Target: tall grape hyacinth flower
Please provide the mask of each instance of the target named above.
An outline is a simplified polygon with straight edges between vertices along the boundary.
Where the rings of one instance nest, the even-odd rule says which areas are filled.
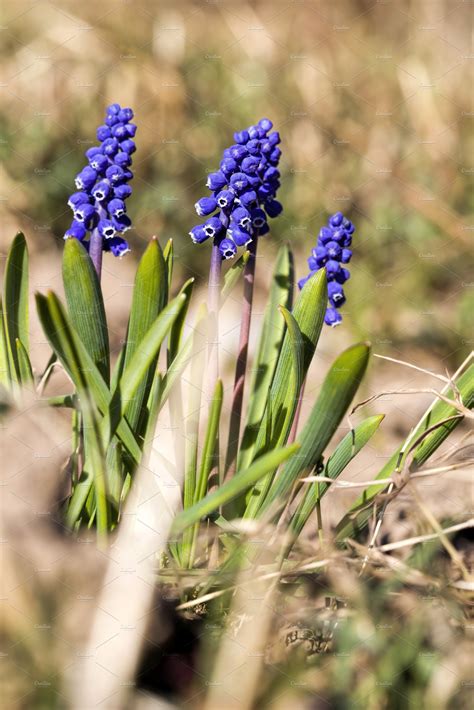
[[[207,217],[205,221],[191,229],[190,235],[194,243],[201,243],[209,239],[213,240],[209,284],[209,303],[210,321],[214,323],[211,340],[218,342],[217,316],[219,308],[219,288],[220,270],[222,259],[232,259],[240,247],[246,247],[249,253],[244,272],[244,288],[238,357],[237,357],[227,452],[225,468],[227,478],[233,474],[238,447],[250,328],[258,237],[270,232],[267,218],[277,217],[282,211],[282,205],[275,199],[281,181],[278,166],[281,155],[279,133],[272,130],[274,124],[267,118],[262,118],[257,124],[234,134],[235,144],[224,150],[219,170],[208,175],[207,186],[211,194],[198,200],[195,206],[198,216]],[[218,376],[217,350],[214,346],[209,355],[210,382],[215,382]]]
[[[97,272],[100,278],[103,251],[108,252],[120,257],[130,251],[129,246],[123,235],[131,226],[131,221],[127,214],[125,200],[133,193],[129,183],[133,176],[130,167],[132,163],[132,155],[136,149],[134,138],[136,131],[136,125],[132,123],[133,111],[129,108],[121,108],[119,104],[115,103],[108,107],[104,124],[97,129],[97,138],[101,145],[89,148],[85,153],[88,163],[78,174],[75,179],[77,191],[72,194],[68,203],[73,212],[73,220],[64,238],[75,238],[81,241],[89,252]]]
[[[316,247],[312,249],[311,256],[307,259],[310,273],[298,282],[300,290],[309,278],[323,267],[326,271],[328,284],[328,297],[329,303],[325,317],[325,323],[330,326],[336,326],[341,323],[342,317],[337,310],[346,302],[343,285],[350,277],[348,269],[343,266],[351,261],[352,253],[350,248],[355,228],[351,221],[344,217],[341,212],[337,212],[329,217],[327,225],[321,228],[318,238]]]
[[[190,235],[194,243],[201,243],[212,238],[223,259],[232,259],[236,254],[238,248],[248,245],[258,236],[266,234],[269,230],[267,217],[275,217],[281,213],[283,207],[275,198],[280,185],[278,168],[281,152],[278,146],[280,139],[279,132],[271,131],[273,124],[269,119],[263,118],[255,125],[234,134],[235,144],[224,150],[219,170],[210,174],[207,180],[207,186],[212,195],[199,199],[195,206],[198,215],[207,217],[205,221],[191,229]]]

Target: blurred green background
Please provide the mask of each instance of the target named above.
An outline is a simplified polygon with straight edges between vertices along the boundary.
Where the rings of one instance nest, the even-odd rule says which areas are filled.
[[[306,258],[327,215],[340,208],[358,225],[344,321],[352,337],[370,338],[381,350],[397,356],[427,352],[450,367],[472,349],[472,213],[473,137],[471,15],[469,3],[346,0],[234,2],[224,0],[159,2],[28,2],[8,0],[3,6],[0,194],[3,214],[1,244],[3,254],[15,230],[24,229],[32,249],[55,257],[71,215],[65,205],[86,148],[90,146],[107,104],[114,101],[134,107],[138,126],[134,189],[128,208],[134,222],[132,258],[137,258],[151,234],[173,239],[183,273],[206,274],[210,245],[194,247],[186,233],[197,221],[192,204],[205,192],[205,174],[217,167],[222,149],[231,143],[233,132],[265,115],[272,118],[283,139],[281,200],[286,208],[259,254],[265,265],[281,241],[289,241],[295,247],[297,278],[306,272]]]

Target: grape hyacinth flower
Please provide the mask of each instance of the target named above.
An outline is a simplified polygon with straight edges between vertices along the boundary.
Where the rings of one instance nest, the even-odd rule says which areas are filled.
[[[195,206],[197,214],[207,218],[204,222],[192,228],[189,234],[194,243],[201,243],[212,237],[223,259],[231,259],[236,255],[237,249],[251,243],[257,236],[266,234],[269,230],[267,216],[273,218],[281,214],[282,206],[275,198],[280,184],[278,166],[281,154],[279,132],[270,132],[274,124],[268,119],[263,117],[257,124],[234,134],[235,144],[224,150],[219,171],[208,174],[207,185],[212,195],[199,199]]]
[[[344,265],[348,263],[353,255],[350,248],[355,227],[351,221],[344,217],[341,212],[337,212],[329,217],[327,225],[320,229],[316,247],[312,249],[311,256],[307,259],[310,273],[298,282],[300,289],[304,286],[308,279],[321,269],[325,267],[328,284],[328,305],[325,316],[325,323],[330,326],[336,326],[341,323],[342,317],[338,310],[345,302],[345,297],[343,285],[350,277],[350,273]]]
[[[76,190],[69,199],[68,204],[73,213],[73,221],[63,238],[75,238],[81,241],[89,253],[99,276],[101,271],[102,251],[121,257],[131,250],[123,235],[131,226],[131,221],[127,214],[125,200],[133,193],[129,183],[133,176],[130,167],[132,163],[132,155],[136,149],[134,138],[137,126],[132,123],[133,111],[129,108],[123,108],[116,102],[107,108],[105,122],[97,130],[97,138],[101,145],[89,148],[85,153],[88,163],[75,178]]]

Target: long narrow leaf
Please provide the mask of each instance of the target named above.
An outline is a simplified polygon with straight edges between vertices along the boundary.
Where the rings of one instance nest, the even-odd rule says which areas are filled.
[[[186,296],[186,300],[185,305],[175,322],[174,322],[170,332],[167,356],[168,368],[177,356],[181,343],[185,320],[194,286],[194,278],[189,278],[183,285],[180,290],[178,295],[183,294]]]
[[[292,402],[297,400],[303,381],[304,340],[300,329],[293,315],[281,305],[279,309],[282,314],[287,326],[287,333],[291,350],[291,367],[286,384],[286,401]],[[266,437],[262,450],[267,451],[279,445],[280,439],[275,440],[275,431],[289,431],[294,413],[293,408],[289,407],[282,412],[283,421],[279,422],[277,427],[273,418],[269,412],[268,421],[270,425],[265,433]],[[249,518],[254,518],[271,484],[274,471],[270,471],[265,478],[260,479],[251,493],[244,517]]]
[[[301,445],[300,452],[284,468],[274,483],[262,505],[262,510],[266,510],[276,499],[284,500],[303,471],[309,470],[316,465],[340,423],[358,388],[367,366],[371,348],[366,344],[358,344],[346,350],[336,359],[324,381],[318,398],[305,425],[297,439]]]
[[[108,330],[102,292],[96,270],[87,252],[81,243],[76,239],[68,239],[65,243],[63,255],[63,281],[70,320],[103,377],[108,383],[110,374],[110,361]]]
[[[47,298],[40,294],[36,295],[37,308],[39,317],[45,334],[53,349],[77,388],[87,387],[103,415],[107,412],[110,404],[110,392],[103,378],[81,340],[77,335],[69,321],[64,309],[54,293],[50,293]],[[135,462],[139,463],[141,456],[141,450],[127,422],[123,418],[118,427],[117,433]],[[64,346],[64,338],[67,334],[74,339],[77,356],[77,360],[69,361]],[[55,317],[54,313],[59,313],[59,317]]]
[[[124,359],[124,370],[128,367],[135,353],[149,329],[168,301],[168,273],[161,248],[156,238],[152,238],[139,263],[136,274],[127,335],[127,341]],[[158,354],[145,373],[134,398],[129,404],[126,414],[131,427],[135,431],[138,425],[143,404],[147,401],[152,382]]]
[[[377,415],[365,419],[344,437],[327,461],[321,474],[322,476],[336,480],[350,462],[368,442],[377,430],[385,415]],[[300,533],[319,501],[328,489],[330,484],[313,482],[308,487],[305,495],[291,519],[290,528],[295,538]]]
[[[184,307],[187,299],[185,294],[181,294],[168,304],[160,314],[142,339],[139,347],[135,351],[133,356],[126,366],[115,391],[112,396],[109,410],[102,423],[102,430],[107,446],[110,442],[119,424],[123,419],[124,415],[130,410],[130,406],[141,392],[141,383],[155,361],[161,344]]]
[[[280,305],[290,309],[291,305],[293,289],[293,276],[292,255],[288,247],[284,244],[279,251],[271,284],[268,302],[265,310],[257,353],[252,368],[252,373],[249,389],[249,401],[246,424],[243,434],[238,461],[238,467],[246,467],[253,458],[256,438],[265,409],[269,391],[274,375],[282,344],[285,331],[285,323],[277,310]]]
[[[16,339],[20,339],[28,354],[29,350],[29,310],[28,306],[29,290],[29,274],[27,245],[23,233],[19,232],[15,237],[10,248],[6,261],[4,281],[4,294],[3,303],[7,350],[10,362],[10,374],[20,380],[21,374],[16,345]]]
[[[192,507],[179,513],[175,518],[171,531],[176,535],[203,518],[240,495],[253,485],[262,477],[293,455],[299,448],[298,444],[293,444],[287,447],[270,452],[262,456],[247,469],[238,473],[231,479],[224,483],[216,490],[206,496]]]

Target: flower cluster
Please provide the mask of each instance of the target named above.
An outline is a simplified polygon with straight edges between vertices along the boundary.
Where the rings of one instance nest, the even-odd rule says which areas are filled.
[[[235,257],[238,247],[248,244],[253,238],[269,232],[267,217],[275,217],[281,213],[283,207],[275,198],[279,185],[280,174],[277,168],[281,154],[279,132],[271,131],[273,124],[269,119],[263,118],[255,125],[234,134],[235,144],[224,150],[219,171],[212,173],[208,176],[207,186],[213,195],[199,199],[195,206],[198,215],[207,217],[205,222],[192,228],[190,234],[194,243],[201,243],[210,238],[214,239],[223,258],[228,259]]]
[[[133,176],[130,168],[132,161],[131,155],[135,152],[136,148],[133,138],[136,132],[136,125],[132,123],[133,111],[129,108],[122,108],[116,103],[108,107],[104,124],[97,129],[97,136],[100,146],[91,147],[85,153],[88,163],[75,178],[76,192],[71,195],[68,204],[73,212],[73,220],[64,238],[77,238],[88,248],[88,235],[96,229],[102,240],[103,250],[112,252],[116,256],[121,256],[129,251],[129,244],[121,235],[131,227],[131,221],[126,212],[125,200],[133,193],[129,183]]]
[[[316,247],[312,249],[311,256],[307,259],[310,273],[297,283],[301,289],[308,279],[321,268],[325,268],[327,276],[329,305],[325,317],[325,324],[336,327],[343,319],[337,310],[345,303],[345,294],[342,286],[350,277],[349,270],[342,265],[348,263],[353,255],[350,249],[355,228],[351,221],[344,217],[340,211],[328,218],[327,226],[322,227],[319,234]]]

